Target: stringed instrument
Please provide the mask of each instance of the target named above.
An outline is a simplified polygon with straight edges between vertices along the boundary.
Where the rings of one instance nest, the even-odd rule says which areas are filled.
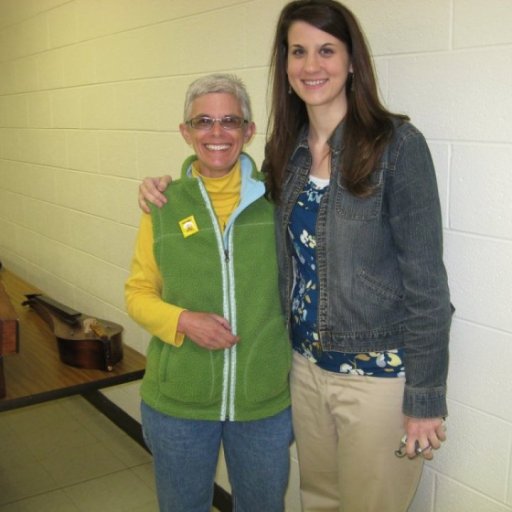
[[[72,366],[88,369],[96,369],[111,371],[114,365],[123,358],[122,332],[123,326],[106,320],[94,318],[81,313],[42,294],[28,294],[23,304],[31,307],[49,326],[53,331],[57,340],[60,358],[62,362]]]

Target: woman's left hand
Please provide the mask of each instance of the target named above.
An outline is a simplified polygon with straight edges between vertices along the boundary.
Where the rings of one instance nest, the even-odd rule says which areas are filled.
[[[433,450],[439,449],[442,443],[446,438],[445,426],[443,418],[414,418],[405,416],[405,429],[407,438],[406,445],[406,453],[409,458],[413,458],[420,454],[427,460],[433,459]]]

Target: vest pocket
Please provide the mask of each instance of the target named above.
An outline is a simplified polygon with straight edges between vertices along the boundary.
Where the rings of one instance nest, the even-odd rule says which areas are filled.
[[[254,336],[252,345],[247,356],[243,378],[242,387],[247,403],[260,403],[277,397],[288,391],[288,378],[291,366],[292,351],[291,346],[286,333],[283,329],[282,317],[273,322],[269,322],[265,327],[261,328],[260,333]]]
[[[166,344],[162,351],[159,364],[159,387],[162,394],[178,402],[198,404],[210,404],[220,401],[222,385],[220,380],[222,373],[222,351],[209,351],[201,348],[187,338],[181,347],[177,348]]]

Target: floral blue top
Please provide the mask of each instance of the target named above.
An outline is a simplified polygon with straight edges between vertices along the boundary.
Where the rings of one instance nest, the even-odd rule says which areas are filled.
[[[323,351],[319,339],[317,325],[318,291],[318,282],[316,268],[316,221],[321,200],[328,187],[328,181],[311,176],[292,211],[288,231],[294,250],[293,254],[295,273],[295,280],[292,299],[291,318],[292,341],[294,350],[316,363],[319,367],[332,372],[380,377],[404,377],[403,349],[390,350],[382,352],[356,353],[346,353]]]

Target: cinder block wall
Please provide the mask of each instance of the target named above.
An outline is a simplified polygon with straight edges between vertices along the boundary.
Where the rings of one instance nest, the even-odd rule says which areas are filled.
[[[9,268],[63,302],[81,310],[121,323],[125,328],[125,342],[144,353],[148,336],[128,319],[124,311],[123,290],[140,213],[135,202],[138,183],[143,176],[169,172],[175,175],[188,150],[178,131],[185,88],[193,78],[212,71],[234,71],[247,81],[259,130],[248,150],[261,162],[266,120],[266,83],[268,58],[274,24],[283,0],[0,0],[0,260]],[[512,134],[512,30],[512,1],[504,0],[347,0],[365,29],[375,57],[383,99],[392,110],[408,113],[428,139],[437,168],[445,228],[445,253],[456,312],[453,328],[449,396],[448,442],[427,466],[411,512],[512,512],[512,380],[509,369],[512,358]],[[138,415],[137,385],[109,391],[109,395],[134,416]],[[293,460],[287,511],[299,511],[297,468]],[[220,466],[219,481],[227,487],[225,470]]]

